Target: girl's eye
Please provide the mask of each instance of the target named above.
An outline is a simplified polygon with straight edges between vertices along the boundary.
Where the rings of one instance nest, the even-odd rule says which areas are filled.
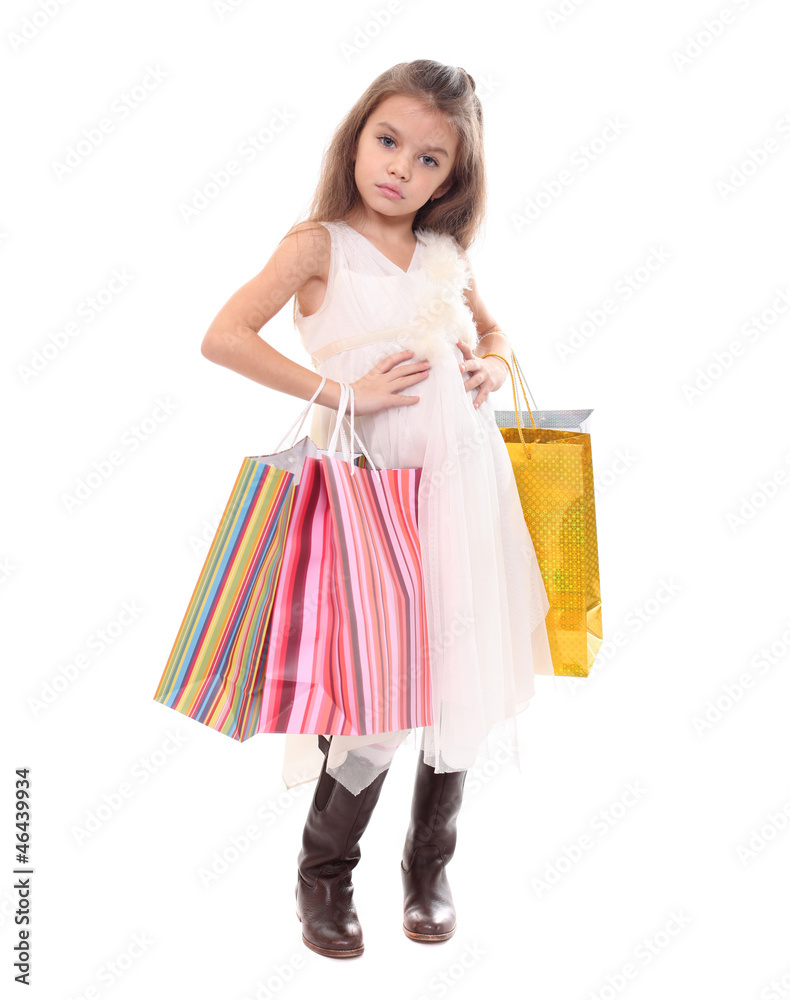
[[[388,140],[394,144],[394,139],[391,137],[386,135],[382,135],[377,137],[380,141],[384,142],[386,148],[394,148],[386,144],[386,140]],[[431,156],[427,154],[424,154],[424,157],[433,162],[425,165],[432,167],[438,167],[438,162]]]

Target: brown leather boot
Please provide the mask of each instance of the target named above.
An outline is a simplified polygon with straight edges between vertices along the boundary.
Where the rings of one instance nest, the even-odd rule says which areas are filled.
[[[388,771],[384,770],[373,782],[355,796],[326,772],[327,758],[325,749],[325,758],[304,828],[302,848],[298,858],[298,879],[296,889],[296,903],[297,915],[302,923],[302,939],[305,945],[316,953],[333,958],[357,957],[364,952],[362,931],[354,904],[351,872],[361,858],[359,841],[368,824]]]
[[[461,805],[463,788],[467,771],[439,773],[425,763],[424,754],[420,752],[415,781],[410,825],[407,834],[401,866],[404,895],[404,933],[413,940],[424,942],[440,942],[449,939],[456,930],[456,913],[445,867],[452,857],[456,846],[456,819]]]

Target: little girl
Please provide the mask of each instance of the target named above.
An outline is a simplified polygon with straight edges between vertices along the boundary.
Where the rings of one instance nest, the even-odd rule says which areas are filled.
[[[286,233],[262,271],[235,292],[213,320],[201,347],[204,356],[272,389],[315,402],[310,436],[319,448],[326,449],[345,386],[353,389],[354,427],[377,468],[421,468],[418,515],[431,665],[432,725],[423,728],[410,820],[401,865],[404,893],[404,931],[413,941],[446,941],[456,930],[456,914],[445,870],[456,845],[456,825],[466,773],[495,732],[516,745],[515,718],[534,693],[534,673],[553,674],[544,618],[549,606],[509,458],[488,397],[508,379],[507,343],[478,293],[465,253],[484,219],[485,193],[482,114],[473,79],[464,70],[425,59],[396,65],[376,78],[341,122],[328,147],[309,216]],[[287,786],[318,777],[299,852],[296,902],[304,944],[321,955],[338,958],[361,955],[365,946],[353,899],[351,873],[361,857],[359,841],[369,821],[395,751],[412,730],[360,736],[287,735],[283,777]],[[303,367],[276,351],[257,333],[294,296],[294,320],[315,370]]]

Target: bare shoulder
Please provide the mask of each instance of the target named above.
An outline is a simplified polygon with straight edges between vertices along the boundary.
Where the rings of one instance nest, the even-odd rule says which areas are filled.
[[[331,252],[331,239],[329,231],[321,223],[309,220],[297,224],[285,235],[278,245],[276,253],[284,269],[294,276],[297,285],[296,296],[299,308],[303,316],[307,316],[318,310],[322,304],[328,280]]]
[[[290,229],[278,244],[275,253],[282,265],[305,279],[317,276],[327,278],[331,249],[331,239],[328,230],[318,222],[307,221],[298,224]]]

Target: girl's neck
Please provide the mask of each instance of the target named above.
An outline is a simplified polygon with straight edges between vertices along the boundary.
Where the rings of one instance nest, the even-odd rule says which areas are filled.
[[[348,216],[344,221],[354,229],[367,238],[392,246],[404,245],[413,246],[415,242],[412,225],[413,225],[414,215],[396,219],[373,220],[358,213],[354,213]]]

